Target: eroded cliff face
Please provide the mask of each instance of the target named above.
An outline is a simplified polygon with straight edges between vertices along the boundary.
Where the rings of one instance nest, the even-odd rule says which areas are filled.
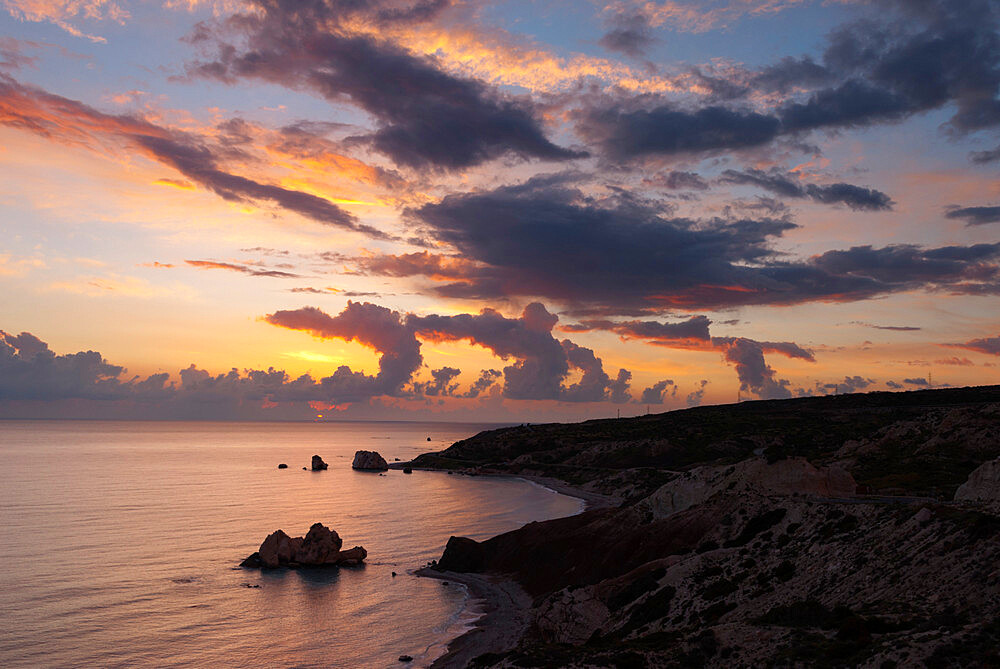
[[[505,447],[520,468],[549,462],[548,473],[598,489],[626,487],[621,507],[593,510],[575,517],[533,524],[483,542],[451,542],[439,566],[511,576],[534,598],[531,630],[509,651],[479,658],[473,666],[629,667],[708,666],[972,666],[1000,656],[1000,405],[953,394],[962,404],[909,406],[903,412],[851,402],[854,422],[866,428],[842,431],[839,440],[830,438],[829,420],[786,421],[786,435],[715,435],[715,445],[702,445],[703,460],[678,467],[620,467],[625,453],[635,455],[634,444],[584,438],[575,450],[565,439],[552,449]],[[746,442],[746,452],[738,459],[720,445]],[[644,444],[642,461],[671,451]],[[793,439],[810,457],[786,452]],[[770,415],[786,415],[771,402]]]
[[[575,527],[558,527],[558,521],[536,524],[479,544],[482,571],[509,574],[535,596],[532,631],[503,656],[483,658],[478,666],[642,666],[706,665],[711,666],[880,666],[891,661],[903,666],[964,666],[1000,645],[1000,567],[1000,518],[981,509],[932,503],[906,504],[832,502],[798,495],[762,495],[754,490],[720,495],[663,519],[644,521],[635,508],[596,512]]]

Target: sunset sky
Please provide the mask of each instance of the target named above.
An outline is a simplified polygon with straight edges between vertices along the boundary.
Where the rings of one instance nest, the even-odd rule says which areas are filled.
[[[0,221],[0,417],[441,419],[521,422],[621,416],[744,399],[985,384],[1000,382],[1000,6],[988,0],[513,0],[485,3],[462,0],[0,0]]]

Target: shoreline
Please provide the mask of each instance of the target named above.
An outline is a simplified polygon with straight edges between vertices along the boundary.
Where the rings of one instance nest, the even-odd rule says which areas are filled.
[[[445,651],[430,664],[431,669],[444,669],[467,666],[471,660],[485,653],[506,651],[520,640],[530,623],[529,612],[532,600],[516,582],[508,578],[478,574],[468,574],[437,570],[429,566],[413,571],[413,575],[464,585],[469,593],[466,607],[477,605],[483,612],[471,625],[469,630],[447,642]]]
[[[431,567],[424,567],[411,572],[416,576],[463,584],[468,592],[467,607],[478,605],[482,608],[483,614],[473,621],[469,630],[446,643],[446,651],[429,665],[431,669],[445,669],[465,667],[474,658],[487,653],[497,653],[507,651],[518,643],[531,623],[529,613],[532,606],[532,599],[515,580],[499,575],[477,574],[441,571]],[[474,476],[521,479],[556,493],[582,500],[583,506],[574,516],[589,510],[611,507],[619,503],[613,497],[580,489],[558,479],[538,475],[478,473]],[[443,472],[448,470],[423,467],[418,470]],[[402,468],[401,463],[391,463],[398,465],[392,469]]]

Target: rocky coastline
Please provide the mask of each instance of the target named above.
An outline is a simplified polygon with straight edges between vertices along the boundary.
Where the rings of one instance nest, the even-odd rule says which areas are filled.
[[[403,465],[481,475],[519,476],[586,500],[587,508],[576,516],[538,523],[480,542],[454,537],[435,566],[419,574],[464,583],[486,610],[474,629],[453,641],[434,667],[735,666],[966,666],[1000,661],[1000,569],[1000,387],[743,403],[628,419],[510,428],[486,432]]]

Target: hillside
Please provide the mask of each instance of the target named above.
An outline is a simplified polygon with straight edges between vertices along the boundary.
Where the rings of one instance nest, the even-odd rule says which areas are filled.
[[[530,525],[482,542],[452,537],[437,567],[442,572],[479,574],[489,580],[512,579],[532,603],[517,644],[478,649],[474,657],[445,656],[439,666],[525,667],[818,666],[1000,666],[1000,514],[1000,468],[991,462],[1000,456],[1000,386],[896,394],[880,393],[707,407],[629,419],[515,427],[481,433],[439,453],[420,456],[412,465],[443,467],[469,472],[540,474],[615,496],[619,506],[591,510],[574,517]],[[972,483],[957,491],[981,465]]]

